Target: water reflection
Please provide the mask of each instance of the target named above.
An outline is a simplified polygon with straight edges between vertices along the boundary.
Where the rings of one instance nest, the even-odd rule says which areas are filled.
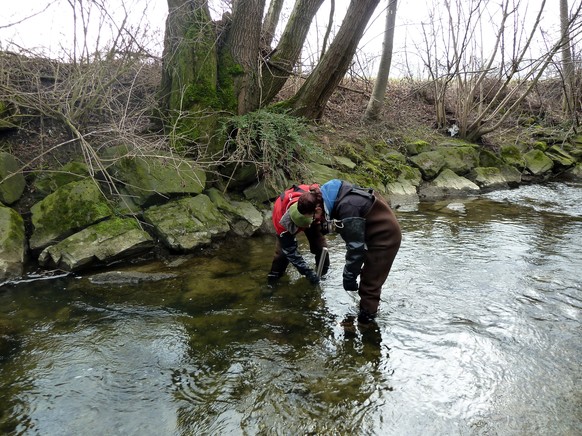
[[[577,434],[582,417],[580,328],[582,320],[582,293],[578,270],[582,260],[579,244],[582,227],[578,188],[560,186],[493,193],[484,198],[426,204],[399,214],[404,241],[384,290],[377,325],[367,329],[346,323],[356,312],[357,298],[342,289],[343,242],[330,237],[332,269],[320,287],[314,287],[292,270],[274,290],[264,285],[272,254],[271,237],[235,240],[206,257],[190,256],[139,266],[140,271],[171,272],[177,276],[162,282],[104,286],[91,283],[85,276],[0,286],[0,338],[10,338],[0,342],[0,433],[12,434],[184,434]]]

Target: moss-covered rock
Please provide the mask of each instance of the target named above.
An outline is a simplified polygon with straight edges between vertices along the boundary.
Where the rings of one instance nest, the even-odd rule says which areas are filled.
[[[31,250],[40,250],[86,227],[112,215],[113,211],[94,180],[86,179],[78,182],[72,182],[59,188],[54,192],[46,197],[31,208],[32,222],[34,229],[29,242]]]
[[[509,165],[503,165],[500,169],[501,172],[509,187],[512,188],[517,188],[522,182],[522,173],[513,166]]]
[[[213,238],[222,237],[226,235],[230,229],[227,220],[208,196],[202,194],[195,197],[188,197],[178,200],[174,200],[162,205],[149,207],[144,213],[145,220],[153,226],[155,232],[166,246],[172,250],[180,252],[188,252],[209,244]]]
[[[481,189],[476,184],[464,177],[458,175],[449,169],[444,169],[435,179],[422,185],[419,190],[419,196],[423,199],[431,200],[448,197],[461,197],[478,194]]]
[[[484,167],[497,167],[499,168],[505,165],[505,161],[501,157],[489,150],[481,149],[479,152],[479,165],[477,166]]]
[[[552,160],[541,151],[536,149],[537,150],[532,150],[523,155],[526,164],[526,168],[532,175],[537,176],[541,175],[549,171],[553,168],[554,164]]]
[[[582,164],[578,163],[577,165],[567,170],[564,175],[567,181],[568,180],[581,181],[582,179]]]
[[[444,161],[444,168],[447,168],[459,175],[464,175],[468,173],[479,164],[479,148],[472,146],[455,146],[453,147],[440,147],[437,151],[443,155]]]
[[[445,166],[445,159],[442,153],[438,151],[429,151],[427,152],[423,152],[409,158],[410,162],[419,169],[422,174],[424,180],[431,180],[435,178]]]
[[[419,169],[406,165],[399,166],[398,173],[397,182],[409,183],[416,187],[420,186],[422,182],[422,175]]]
[[[338,156],[334,156],[335,163],[340,169],[344,171],[348,171],[352,170],[356,168],[357,164],[350,159],[346,157]]]
[[[22,273],[24,264],[26,249],[26,243],[24,223],[23,219],[17,212],[10,208],[0,205],[0,280],[4,280],[8,278],[19,277]]]
[[[285,183],[285,186],[274,186],[262,179],[259,182],[252,185],[245,189],[243,192],[245,198],[250,201],[254,201],[258,203],[262,203],[267,202],[275,198],[288,186],[292,185],[294,183],[292,182]]]
[[[134,196],[137,204],[146,206],[162,202],[168,198],[178,195],[194,195],[202,192],[206,183],[206,173],[198,167],[195,162],[173,157],[169,155],[161,155],[159,156],[125,156],[115,162],[113,171],[116,178],[122,182],[129,193]]]
[[[102,264],[142,253],[153,248],[154,242],[150,235],[140,227],[137,221],[132,218],[119,218],[115,217],[88,227],[70,236],[58,243],[44,249],[39,256],[39,263],[44,266],[56,267],[68,271],[79,270],[95,263]]]
[[[228,220],[231,231],[238,236],[251,236],[259,229],[263,222],[263,214],[258,210],[248,201],[233,201],[223,194],[216,188],[211,188],[205,192],[211,200],[224,215]]]
[[[14,156],[5,152],[0,152],[0,202],[6,205],[10,205],[16,202],[23,194],[26,184],[21,168]]]
[[[315,183],[322,184],[330,180],[336,178],[340,178],[341,174],[338,170],[331,168],[327,166],[315,163],[306,163],[306,169],[307,181]]]
[[[557,167],[562,168],[568,168],[574,166],[576,162],[576,159],[557,145],[554,145],[544,152],[554,163]]]
[[[42,172],[37,175],[33,184],[34,190],[39,193],[45,196],[53,192],[60,187],[72,182],[81,180],[89,176],[89,170],[87,166],[84,162],[75,161],[71,161],[62,166],[60,169],[48,172]]]
[[[512,145],[503,145],[500,150],[500,155],[504,162],[517,168],[521,169],[525,169],[525,161],[523,157],[522,152],[518,146]]]
[[[477,167],[471,171],[468,177],[471,180],[480,187],[483,192],[499,189],[505,189],[509,187],[508,181],[506,179],[500,168],[496,167]]]
[[[406,144],[406,150],[409,156],[412,156],[417,155],[421,153],[426,152],[431,150],[431,145],[426,141],[421,140],[417,140]]]

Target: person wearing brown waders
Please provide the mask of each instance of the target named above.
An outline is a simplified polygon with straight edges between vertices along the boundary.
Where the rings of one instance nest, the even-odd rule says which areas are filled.
[[[314,186],[307,192],[301,195],[297,203],[298,211],[303,215],[314,214],[315,218],[322,223],[329,222],[340,235],[346,244],[346,253],[343,274],[343,286],[346,291],[358,291],[360,298],[358,322],[366,324],[374,320],[378,311],[382,287],[388,276],[401,243],[401,230],[396,217],[384,198],[371,189],[358,187],[346,181],[334,179],[327,182],[320,187]]]
[[[277,236],[275,252],[270,271],[267,278],[270,285],[274,284],[285,272],[290,263],[313,284],[319,283],[320,277],[307,263],[299,251],[296,235],[303,231],[307,237],[311,253],[315,255],[316,268],[319,264],[324,250],[327,246],[326,240],[321,231],[321,223],[315,219],[314,213],[302,215],[297,208],[297,202],[302,193],[308,192],[310,188],[319,189],[319,185],[294,185],[279,196],[276,200],[273,207],[272,220]],[[322,276],[326,273],[329,267],[329,258],[324,256],[324,262],[322,266]]]

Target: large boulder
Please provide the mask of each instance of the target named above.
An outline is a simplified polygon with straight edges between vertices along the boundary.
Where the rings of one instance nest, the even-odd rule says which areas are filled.
[[[525,162],[526,169],[534,176],[539,176],[550,171],[554,167],[554,162],[540,150],[532,150],[523,155]]]
[[[200,193],[204,190],[206,182],[206,173],[197,167],[196,162],[162,154],[158,156],[149,156],[127,155],[120,158],[113,164],[112,171],[116,178],[123,183],[128,193],[133,196],[136,203],[140,205],[147,206],[163,202],[169,198],[181,195],[195,195]]]
[[[558,146],[554,145],[544,152],[554,163],[557,168],[563,169],[573,167],[576,163],[576,159],[567,152]]]
[[[72,182],[61,187],[33,206],[31,210],[34,229],[29,241],[30,249],[34,251],[42,249],[71,235],[88,226],[104,219],[112,215],[112,209],[96,183],[92,178],[76,182]]]
[[[225,216],[229,222],[230,228],[233,233],[239,236],[251,236],[259,229],[263,221],[262,213],[258,210],[248,201],[234,201],[230,199],[214,187],[205,192],[211,200]]]
[[[525,161],[521,149],[515,145],[511,144],[512,145],[505,145],[501,147],[500,152],[500,156],[506,164],[513,166],[520,169],[525,169]]]
[[[509,187],[509,184],[501,170],[496,167],[476,167],[467,177],[480,187],[483,192],[498,189],[505,189]]]
[[[437,150],[443,155],[445,161],[444,168],[447,168],[459,175],[464,175],[470,172],[471,170],[479,165],[479,149],[475,146],[455,146],[451,147],[442,147]]]
[[[230,230],[228,222],[208,196],[202,194],[195,197],[187,197],[182,199],[170,201],[162,205],[149,207],[144,213],[144,219],[153,226],[155,232],[166,246],[172,250],[180,252],[188,252],[209,244],[213,238],[225,236]]]
[[[422,174],[422,177],[426,180],[431,180],[435,178],[445,166],[445,159],[443,155],[440,151],[426,151],[410,157],[409,159],[412,164],[419,169]]]
[[[575,181],[582,181],[582,164],[577,164],[577,165],[573,167],[566,171],[564,175],[565,179]]]
[[[271,200],[277,197],[285,188],[284,186],[279,190],[263,179],[258,182],[246,188],[243,192],[246,199],[251,201],[255,201],[258,203],[263,203]],[[292,184],[290,181],[288,185]]]
[[[74,271],[96,263],[103,264],[142,253],[153,248],[154,242],[151,236],[141,228],[137,220],[130,218],[119,218],[115,217],[88,227],[72,235],[58,243],[44,249],[39,256],[39,263],[44,266],[56,267],[67,271]]]
[[[38,173],[33,184],[34,191],[46,196],[58,189],[60,187],[72,182],[82,180],[90,176],[90,172],[86,163],[77,161],[72,161],[67,163],[57,170],[41,172]]]
[[[392,208],[397,209],[406,208],[406,210],[415,209],[419,202],[419,196],[417,192],[417,187],[410,181],[404,180],[388,183],[386,186],[386,196]]]
[[[22,218],[17,212],[10,208],[0,205],[0,280],[4,280],[22,275],[24,261],[26,250],[26,243],[24,223]]]
[[[0,152],[0,202],[6,205],[10,205],[17,201],[23,194],[26,184],[25,179],[20,166],[14,156],[5,152]]]
[[[445,169],[433,181],[423,184],[419,190],[419,196],[423,199],[435,199],[447,197],[461,197],[479,194],[480,188],[476,184],[464,177],[458,175],[449,169]]]
[[[312,162],[306,162],[306,173],[309,180],[315,183],[322,184],[330,180],[342,177],[339,171],[335,169],[328,166]]]

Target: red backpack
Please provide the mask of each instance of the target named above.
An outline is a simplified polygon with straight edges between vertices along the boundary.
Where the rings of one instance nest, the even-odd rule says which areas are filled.
[[[299,198],[304,192],[308,192],[311,186],[318,186],[317,184],[311,185],[299,184],[301,185],[294,185],[290,188],[284,191],[276,200],[273,208],[272,219],[277,235],[287,231],[279,222],[288,209],[293,203],[297,202]]]

